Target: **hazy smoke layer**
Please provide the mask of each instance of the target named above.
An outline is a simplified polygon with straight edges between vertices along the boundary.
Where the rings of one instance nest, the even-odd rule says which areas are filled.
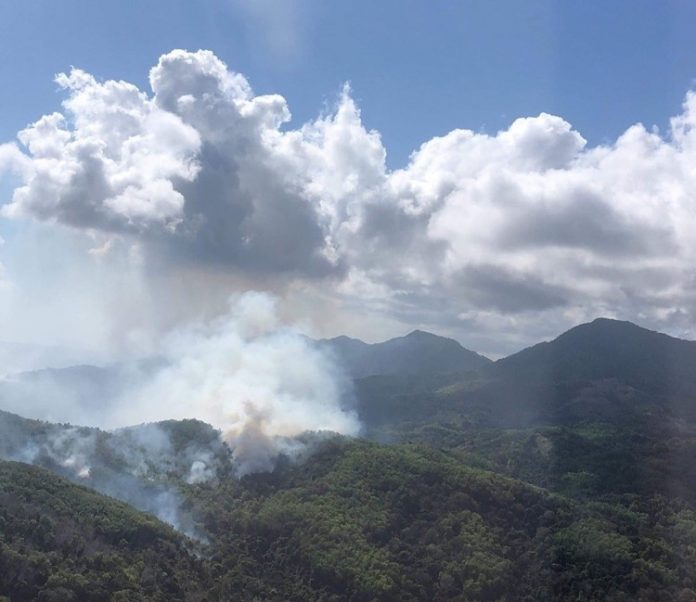
[[[350,406],[352,401],[350,383],[327,355],[298,333],[278,323],[274,299],[267,294],[247,293],[235,299],[226,314],[209,322],[204,321],[177,330],[161,341],[158,359],[102,369],[86,366],[63,370],[46,370],[7,379],[0,385],[0,408],[32,418],[109,428],[173,419],[199,419],[219,428],[233,451],[236,470],[241,474],[271,468],[278,453],[295,454],[303,446],[293,439],[306,431],[329,431],[350,435],[358,433],[359,423]],[[189,481],[205,479],[207,465],[204,461],[190,466]],[[141,441],[152,447],[159,437],[145,438]],[[158,456],[166,457],[165,440]]]
[[[281,451],[290,451],[288,440],[307,431],[325,431],[354,435],[360,430],[357,416],[345,405],[351,402],[348,381],[326,355],[300,334],[278,325],[274,299],[265,294],[247,293],[232,303],[229,313],[209,323],[179,331],[163,343],[164,366],[126,395],[112,413],[112,421],[119,424],[175,418],[198,418],[221,429],[225,439],[233,449],[235,462],[241,474],[270,468],[274,457]]]
[[[106,432],[99,429],[37,422],[0,412],[0,458],[36,464],[54,471],[72,480],[129,503],[141,510],[149,512],[187,534],[196,535],[190,515],[182,510],[180,493],[172,481],[181,481],[193,484],[214,482],[221,475],[229,471],[229,448],[223,444],[218,433],[212,427],[196,421],[170,422],[132,427],[114,432]]]

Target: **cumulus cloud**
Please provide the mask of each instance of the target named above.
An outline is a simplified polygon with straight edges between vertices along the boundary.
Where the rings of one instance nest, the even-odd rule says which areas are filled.
[[[21,152],[17,145],[13,143],[0,144],[0,174],[4,173],[14,173],[20,175],[27,175],[31,166],[31,159]]]
[[[184,203],[183,196],[173,188],[174,179],[191,180],[198,172],[195,155],[201,145],[196,131],[169,112],[159,110],[156,105],[134,86],[128,83],[111,81],[101,84],[83,71],[73,69],[69,75],[61,74],[55,80],[70,94],[64,105],[70,119],[59,113],[47,114],[17,135],[31,157],[31,168],[26,183],[15,191],[12,202],[5,210],[6,215],[33,215],[43,219],[53,219],[78,227],[91,227],[114,231],[125,230],[144,231],[154,226],[166,229],[176,225]]]
[[[175,50],[161,57],[150,73],[150,92],[125,82],[99,81],[78,69],[56,78],[66,95],[63,113],[47,114],[19,134],[19,145],[0,146],[0,163],[24,178],[3,214],[36,218],[137,245],[146,265],[163,270],[184,266],[209,273],[232,273],[260,288],[290,287],[313,299],[351,309],[356,323],[368,312],[393,321],[450,332],[483,351],[502,353],[521,341],[509,336],[510,328],[523,333],[527,342],[600,314],[622,317],[693,337],[696,314],[696,198],[696,93],[687,93],[682,111],[663,135],[637,123],[612,143],[591,148],[565,119],[544,113],[515,120],[507,129],[491,134],[458,129],[425,142],[402,169],[388,170],[380,133],[367,129],[347,86],[332,110],[293,130],[287,103],[280,95],[255,95],[245,76],[233,72],[211,52]],[[109,251],[108,239],[94,250],[100,256]]]
[[[31,216],[72,226],[138,237],[148,243],[148,249],[187,261],[229,265],[253,272],[324,274],[337,268],[326,252],[326,235],[315,207],[298,193],[271,161],[267,140],[290,116],[284,99],[278,95],[254,96],[244,76],[230,72],[212,53],[175,51],[162,57],[150,74],[152,97],[126,82],[100,81],[78,69],[56,76],[56,82],[69,94],[63,104],[65,111],[44,116],[17,135],[28,155],[11,154],[14,161],[22,160],[30,165],[24,184],[15,190],[12,201],[4,210],[5,216]]]

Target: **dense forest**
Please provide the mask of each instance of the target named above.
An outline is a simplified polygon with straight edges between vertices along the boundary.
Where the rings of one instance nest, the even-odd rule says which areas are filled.
[[[13,462],[0,462],[0,592],[11,600],[36,600],[61,602],[71,600],[201,600],[206,576],[204,563],[193,554],[191,544],[165,524],[120,502],[69,482],[41,468]]]
[[[696,345],[620,322],[599,320],[495,363],[436,336],[416,333],[382,349],[352,341],[321,341],[349,364],[355,380],[357,410],[366,429],[360,439],[306,434],[307,454],[280,458],[273,471],[235,477],[233,455],[212,428],[196,421],[171,422],[112,433],[25,420],[9,414],[0,414],[2,456],[41,464],[43,468],[17,462],[0,463],[0,593],[12,600],[525,600],[696,600]],[[157,512],[143,500],[175,501],[177,513],[163,517],[179,530],[108,496],[122,497],[141,510]],[[204,460],[212,478],[193,478],[189,466]],[[153,429],[166,434],[167,447],[151,447]],[[75,462],[77,440],[81,454],[89,456],[89,472]],[[124,491],[106,488],[115,479]]]

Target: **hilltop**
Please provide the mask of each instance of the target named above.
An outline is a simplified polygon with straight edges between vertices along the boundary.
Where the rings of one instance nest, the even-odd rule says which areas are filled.
[[[330,339],[324,339],[317,342],[320,347],[331,350],[342,367],[354,378],[361,378],[374,375],[417,375],[440,374],[475,371],[492,362],[487,358],[465,348],[455,340],[419,330],[415,330],[406,336],[394,338],[380,343],[369,344],[360,340],[343,336]]]

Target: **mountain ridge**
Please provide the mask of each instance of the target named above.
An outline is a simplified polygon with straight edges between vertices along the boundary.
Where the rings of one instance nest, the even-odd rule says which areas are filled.
[[[626,383],[655,393],[684,395],[696,389],[696,342],[682,339],[648,329],[631,322],[604,318],[598,318],[590,322],[578,325],[562,333],[553,340],[536,344],[496,361],[490,368],[490,373],[498,377],[515,378],[561,382],[617,378]]]
[[[456,340],[420,330],[414,330],[403,336],[376,343],[367,343],[359,339],[343,336],[315,341],[321,348],[330,350],[354,378],[362,378],[379,374],[384,375],[414,373],[418,374],[429,373],[466,372],[476,370],[493,362],[488,358],[464,347]]]

